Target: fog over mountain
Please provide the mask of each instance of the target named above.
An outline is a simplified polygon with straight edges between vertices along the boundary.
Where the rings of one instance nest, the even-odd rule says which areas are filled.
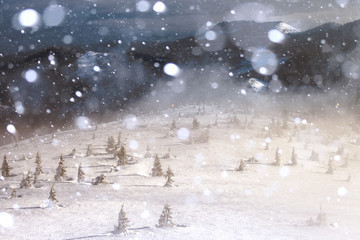
[[[5,135],[8,124],[15,124],[17,128],[30,129],[45,125],[56,126],[72,125],[74,117],[125,111],[140,99],[150,108],[157,106],[162,98],[162,104],[173,102],[192,102],[231,98],[237,101],[245,91],[256,94],[292,94],[326,93],[335,102],[345,101],[347,106],[358,109],[358,84],[359,70],[357,66],[359,59],[357,48],[360,34],[359,29],[360,1],[347,1],[343,0],[306,2],[300,1],[217,1],[213,0],[189,1],[97,1],[93,0],[70,2],[61,0],[48,2],[32,1],[0,1],[0,68],[1,76],[0,109],[4,120],[0,126]],[[262,87],[253,88],[256,84]]]

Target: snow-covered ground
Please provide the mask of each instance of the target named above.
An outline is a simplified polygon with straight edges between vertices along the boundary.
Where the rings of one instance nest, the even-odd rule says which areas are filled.
[[[53,135],[39,136],[13,144],[0,147],[1,159],[5,153],[9,163],[11,176],[0,181],[0,239],[360,239],[360,181],[359,142],[359,133],[343,119],[329,119],[298,116],[291,112],[287,114],[287,129],[282,128],[284,119],[279,113],[273,114],[227,108],[214,105],[175,107],[154,113],[126,117],[115,122],[101,124],[84,129],[60,131]],[[133,157],[130,164],[120,167],[118,171],[110,171],[117,161],[106,149],[108,137],[113,136],[116,144],[119,132],[128,155]],[[75,147],[75,157],[65,156],[65,166],[69,180],[54,183],[58,205],[50,207],[46,205],[60,156],[70,154]],[[146,153],[160,156],[163,172],[169,167],[174,171],[174,187],[164,187],[165,177],[154,177],[150,175],[154,159],[145,157]],[[35,171],[35,156],[38,151],[41,156],[44,173],[39,176],[34,188],[23,189],[18,188],[24,175],[28,170]],[[113,233],[122,204],[130,222],[130,231],[122,236]],[[156,228],[165,203],[172,207],[173,228]],[[77,183],[77,166],[81,163],[85,174],[85,183]],[[107,183],[102,185],[92,185],[90,181],[101,174],[105,174]],[[298,157],[298,166],[287,165],[292,156],[292,147]],[[334,174],[325,174],[330,156],[334,162]],[[279,149],[282,166],[273,166],[277,147]],[[316,224],[316,218],[321,212],[326,214],[327,221],[322,224]],[[252,163],[247,161],[245,171],[236,171],[241,161],[252,159]],[[92,144],[94,155],[85,157],[88,144]],[[312,149],[319,154],[319,161],[310,160]],[[200,123],[200,129],[191,129],[195,117]],[[16,189],[17,198],[10,198],[12,189]],[[349,158],[348,167],[342,167],[348,154]],[[171,130],[172,120],[176,120],[176,128]],[[209,128],[209,138],[206,137],[205,128]],[[170,158],[163,158],[170,150]],[[343,147],[343,153],[335,153]],[[309,225],[310,217],[315,223]],[[267,141],[269,149],[265,150]]]

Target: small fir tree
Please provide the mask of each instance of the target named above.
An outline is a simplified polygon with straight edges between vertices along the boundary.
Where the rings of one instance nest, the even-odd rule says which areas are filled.
[[[200,125],[199,120],[198,122],[197,118],[194,118],[192,124],[192,128],[195,129],[199,129]]]
[[[54,203],[58,203],[58,201],[56,197],[56,192],[54,186],[54,184],[53,184],[50,190],[48,199],[52,202]]]
[[[129,225],[129,221],[123,208],[124,208],[124,205],[122,205],[121,209],[118,216],[118,225],[116,226],[114,226],[114,232],[115,234],[119,234],[126,233],[128,230]]]
[[[298,163],[297,158],[297,154],[295,152],[294,146],[293,148],[292,154],[291,161],[290,165],[296,166]]]
[[[31,174],[30,170],[29,170],[26,176],[26,178],[23,174],[23,178],[21,182],[20,183],[20,188],[25,189],[32,187],[31,180]]]
[[[167,204],[165,204],[161,215],[158,222],[158,225],[155,226],[164,228],[168,227],[173,227],[174,225],[173,221],[172,220],[171,207]]]
[[[127,156],[126,151],[124,145],[122,145],[120,149],[120,151],[118,151],[117,156],[118,160],[117,165],[119,166],[128,164],[127,163]]]
[[[85,174],[82,168],[82,167],[81,163],[78,168],[77,181],[78,183],[83,182],[84,182],[85,176]]]
[[[88,157],[89,156],[93,155],[92,144],[89,144],[87,148],[86,156]]]
[[[62,181],[65,177],[66,179],[66,170],[64,164],[64,159],[62,155],[61,154],[59,164],[56,170],[56,173],[54,177],[55,181]]]
[[[3,158],[2,169],[2,175],[5,179],[6,178],[10,176],[10,169],[7,161],[7,157],[5,154]]]
[[[172,178],[174,175],[174,174],[170,168],[169,166],[168,169],[169,170],[167,170],[165,175],[164,175],[166,179],[166,182],[164,186],[166,187],[170,187],[173,186],[173,182],[174,182]]]
[[[237,171],[244,171],[246,166],[244,160],[241,160],[238,168]]]
[[[159,176],[163,176],[163,173],[161,163],[159,158],[158,155],[155,155],[155,157],[152,169],[151,174],[153,177]]]
[[[280,155],[280,151],[278,147],[275,154],[275,162],[272,164],[275,166],[281,166],[282,165]]]
[[[43,174],[42,166],[41,164],[42,162],[41,157],[39,152],[37,152],[36,156],[35,165],[36,163],[36,168],[34,174],[36,175]]]

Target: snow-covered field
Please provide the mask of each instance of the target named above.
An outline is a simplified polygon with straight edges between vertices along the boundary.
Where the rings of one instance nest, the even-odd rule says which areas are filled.
[[[0,239],[360,239],[360,167],[359,134],[345,119],[326,119],[310,116],[306,119],[291,112],[287,113],[287,127],[283,127],[285,118],[279,113],[268,114],[240,109],[223,108],[215,105],[175,107],[159,112],[133,116],[127,116],[115,122],[94,125],[78,124],[83,129],[60,131],[53,135],[39,136],[13,144],[0,147],[1,159],[6,153],[10,168],[10,177],[0,180]],[[130,164],[119,167],[118,171],[110,171],[117,162],[112,153],[106,151],[108,137],[113,136],[116,142],[121,131],[121,144],[125,145]],[[44,174],[38,175],[38,183],[27,189],[19,188],[23,176],[28,171],[35,172],[35,154],[40,152]],[[150,155],[159,155],[164,173],[169,166],[174,172],[173,187],[164,187],[165,177],[151,177],[151,171],[154,160]],[[113,234],[114,227],[118,222],[118,215],[122,204],[130,222],[127,234]],[[165,203],[172,207],[172,219],[176,226],[169,228],[156,228]],[[55,182],[54,177],[61,153],[64,157],[68,180]],[[58,205],[48,206],[49,192],[54,182]],[[107,183],[100,185],[91,185],[92,178],[105,174]],[[77,183],[77,171],[80,163],[85,173],[85,182]],[[297,156],[298,166],[289,165],[293,147]],[[333,158],[334,174],[327,174],[329,158]],[[241,160],[249,160],[244,171],[236,171]],[[278,147],[282,166],[273,165]],[[191,129],[195,117],[200,123],[200,129]],[[93,155],[86,156],[88,144],[92,144]],[[320,213],[326,213],[326,221],[316,220]],[[319,156],[319,161],[310,158],[313,149]],[[17,198],[11,198],[12,189],[16,189]],[[172,120],[176,120],[176,128],[171,130]],[[68,156],[73,149],[77,149],[74,156]],[[343,166],[348,155],[348,166]],[[170,148],[170,157],[166,155]],[[209,131],[207,139],[206,127]]]

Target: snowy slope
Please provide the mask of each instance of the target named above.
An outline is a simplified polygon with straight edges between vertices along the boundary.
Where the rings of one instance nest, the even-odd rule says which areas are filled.
[[[82,130],[60,131],[53,135],[40,136],[19,142],[18,146],[7,145],[0,148],[1,155],[7,154],[12,176],[0,181],[0,239],[245,239],[357,239],[359,235],[360,194],[358,190],[360,186],[359,160],[355,157],[359,155],[359,146],[350,142],[359,138],[359,133],[354,131],[340,119],[336,122],[310,116],[306,120],[295,113],[288,113],[287,129],[282,129],[283,119],[278,114],[262,112],[248,112],[241,105],[222,107],[214,105],[196,106],[183,106],[147,114],[127,117],[115,122],[101,124]],[[106,150],[108,136],[114,136],[116,142],[119,131],[128,154],[133,157],[132,164],[120,167],[119,171],[110,171],[117,161]],[[61,154],[70,154],[75,147],[76,153],[74,157],[65,157],[65,165],[69,181],[55,182],[56,197],[59,201],[58,206],[44,208]],[[175,175],[173,187],[163,187],[166,178],[150,176],[153,158],[145,158],[147,145],[151,155],[159,154],[164,172],[170,166]],[[30,170],[34,173],[36,151],[41,154],[44,173],[39,176],[37,186],[27,189],[18,189],[23,173]],[[122,203],[130,223],[130,231],[124,235],[112,235]],[[155,227],[166,202],[172,207],[172,218],[177,227],[164,229]],[[311,216],[314,221],[321,210],[326,213],[327,223],[321,226],[306,224]],[[105,174],[108,184],[93,186],[90,180],[101,174]],[[293,146],[298,157],[299,166],[287,166]],[[77,183],[77,166],[81,163],[85,174],[85,183]],[[334,158],[335,174],[326,174],[330,153]],[[280,155],[283,166],[273,166],[277,146],[283,151]],[[244,172],[235,171],[241,160],[255,159],[248,163]],[[209,124],[209,142],[199,136]],[[319,153],[319,161],[310,161],[312,149]],[[94,155],[85,157],[88,144],[92,144]],[[194,117],[200,122],[200,129],[191,129]],[[347,154],[349,154],[349,167],[341,167]],[[18,197],[9,199],[12,189],[16,189]],[[343,154],[335,155],[341,145],[345,149]],[[176,120],[176,129],[170,130],[172,120]],[[171,157],[163,159],[169,148]],[[269,142],[269,150],[265,150],[265,142]],[[352,180],[346,181],[350,174]],[[23,159],[24,153],[28,160]]]

